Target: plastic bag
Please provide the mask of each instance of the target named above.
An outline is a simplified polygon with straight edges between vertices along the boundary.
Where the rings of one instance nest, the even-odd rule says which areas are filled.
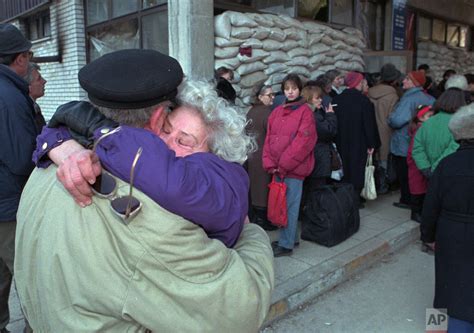
[[[364,198],[368,200],[374,200],[377,198],[377,194],[375,185],[374,172],[374,168],[372,160],[372,154],[368,154],[367,163],[366,162],[365,172],[365,176],[364,187],[362,190],[360,195]]]
[[[279,182],[276,181],[276,177],[274,174],[271,183],[268,185],[269,189],[268,197],[267,216],[268,220],[274,225],[280,227],[286,227],[288,218],[287,213],[286,193],[287,189],[287,185],[283,181]]]

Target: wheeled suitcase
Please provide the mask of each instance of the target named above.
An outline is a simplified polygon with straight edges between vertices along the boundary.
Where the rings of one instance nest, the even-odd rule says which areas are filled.
[[[354,198],[354,192],[352,184],[342,183],[322,186],[317,188],[307,195],[304,206],[301,238],[304,240],[312,241],[325,246],[331,247],[342,242],[358,231],[360,224],[360,219],[359,210]]]

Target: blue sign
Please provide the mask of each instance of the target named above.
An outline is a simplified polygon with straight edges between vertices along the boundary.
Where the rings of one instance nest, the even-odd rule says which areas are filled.
[[[406,41],[407,9],[407,0],[392,0],[392,50],[406,50]]]

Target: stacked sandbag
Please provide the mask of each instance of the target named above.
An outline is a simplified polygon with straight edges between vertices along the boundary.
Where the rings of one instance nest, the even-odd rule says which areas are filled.
[[[243,13],[228,11],[215,17],[215,68],[224,66],[234,70],[235,76],[233,84],[238,86],[236,104],[240,106],[248,106],[252,101],[254,90],[259,84],[264,83],[272,86],[274,90],[279,91],[282,80],[289,73],[295,73],[306,80],[313,79],[331,69],[338,69],[344,72],[354,70],[363,71],[365,66],[362,56],[366,43],[361,32],[354,28],[334,29],[328,26],[314,22],[301,22],[288,16],[269,14]]]
[[[418,43],[417,60],[417,66],[424,64],[429,64],[431,75],[435,81],[440,81],[444,72],[449,69],[453,69],[458,73],[462,74],[474,72],[474,53],[459,49],[452,49],[445,45],[436,43],[429,41]]]

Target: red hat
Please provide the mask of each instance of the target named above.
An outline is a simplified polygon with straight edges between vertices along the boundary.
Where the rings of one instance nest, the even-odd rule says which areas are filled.
[[[345,85],[349,88],[353,88],[357,86],[364,78],[365,77],[361,74],[357,72],[350,72],[346,74],[345,79]]]
[[[409,72],[407,76],[413,82],[416,87],[425,85],[426,79],[425,75],[423,71],[411,71],[413,72]]]
[[[426,106],[420,106],[418,107],[417,118],[420,119],[424,116],[427,112],[432,111],[432,106],[430,105]]]

